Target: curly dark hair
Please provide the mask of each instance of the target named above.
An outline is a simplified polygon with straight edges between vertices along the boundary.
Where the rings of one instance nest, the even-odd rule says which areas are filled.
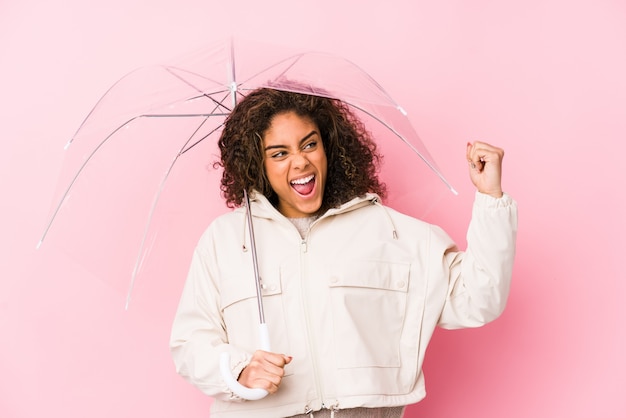
[[[368,192],[376,193],[383,199],[386,193],[386,186],[378,179],[378,169],[383,157],[377,152],[376,144],[362,122],[353,114],[345,103],[339,100],[318,96],[284,91],[268,88],[260,88],[247,95],[234,109],[227,118],[218,144],[221,152],[221,160],[214,165],[224,168],[221,183],[221,190],[229,208],[240,206],[243,201],[243,190],[250,191],[255,190],[265,195],[272,204],[277,206],[278,198],[264,172],[264,156],[262,138],[276,115],[291,111],[302,117],[309,117],[319,128],[328,164],[328,172],[322,205],[319,214]]]

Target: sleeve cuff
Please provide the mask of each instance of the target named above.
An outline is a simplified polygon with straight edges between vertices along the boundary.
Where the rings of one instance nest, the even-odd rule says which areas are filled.
[[[511,196],[504,192],[502,197],[498,198],[493,197],[493,196],[476,191],[475,196],[475,206],[482,208],[494,208],[507,207],[513,204],[513,200]]]

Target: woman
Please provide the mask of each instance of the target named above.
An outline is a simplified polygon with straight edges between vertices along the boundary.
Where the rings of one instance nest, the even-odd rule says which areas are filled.
[[[500,316],[506,302],[514,257],[517,216],[516,203],[501,190],[502,150],[484,143],[467,144],[467,159],[471,179],[477,190],[466,252],[461,252],[442,229],[402,214],[380,203],[386,189],[376,176],[380,158],[367,131],[342,103],[331,99],[261,88],[242,100],[227,119],[219,144],[224,171],[221,188],[228,205],[237,209],[216,219],[203,235],[195,251],[172,331],[171,350],[179,373],[214,399],[211,417],[402,417],[403,406],[420,401],[425,395],[422,366],[426,349],[435,327],[455,328],[480,326]],[[245,189],[249,192],[263,289],[265,314],[270,329],[273,353],[257,350],[259,343],[255,291],[244,207],[240,207]],[[244,401],[228,389],[219,372],[219,357],[222,352],[230,353],[232,374],[245,387],[266,389],[271,394],[260,401]]]

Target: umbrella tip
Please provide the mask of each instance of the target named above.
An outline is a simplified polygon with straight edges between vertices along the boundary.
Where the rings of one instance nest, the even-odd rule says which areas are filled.
[[[398,105],[397,104],[397,109],[405,116],[409,115],[408,114],[404,108],[402,106]]]
[[[64,147],[64,150],[67,150],[71,144],[72,142],[71,140],[67,142]]]
[[[44,239],[40,239],[37,244],[36,247],[37,250],[39,250],[42,244],[43,240]]]

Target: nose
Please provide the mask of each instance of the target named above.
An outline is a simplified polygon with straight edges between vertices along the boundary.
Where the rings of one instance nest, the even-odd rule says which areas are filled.
[[[309,161],[305,153],[301,152],[299,152],[294,155],[293,161],[292,159],[292,164],[294,168],[301,168],[301,169],[306,167],[309,165]]]

